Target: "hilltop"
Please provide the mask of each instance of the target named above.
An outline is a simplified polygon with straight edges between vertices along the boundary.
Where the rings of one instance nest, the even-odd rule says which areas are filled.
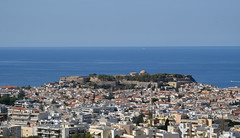
[[[172,88],[177,89],[181,85],[188,83],[197,83],[191,75],[174,74],[162,73],[152,74],[152,75],[148,73],[144,70],[143,69],[140,73],[134,72],[132,72],[128,75],[106,75],[102,74],[98,75],[94,73],[93,74],[89,74],[89,76],[77,76],[65,77],[61,77],[59,83],[63,86],[67,86],[69,85],[79,87],[86,87],[101,88],[110,89],[108,88],[119,89],[127,89],[148,88],[152,88],[167,89]]]

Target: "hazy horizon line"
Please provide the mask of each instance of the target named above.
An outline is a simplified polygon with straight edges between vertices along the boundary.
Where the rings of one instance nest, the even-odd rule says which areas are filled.
[[[120,47],[128,48],[126,47],[133,48],[137,48],[137,47],[141,48],[162,47],[240,47],[240,45],[232,46],[233,45],[229,46],[226,46],[228,45],[224,46],[223,45],[217,46],[210,46],[202,45],[204,46],[198,45],[200,46],[0,46],[0,48],[101,48],[105,47],[110,48],[122,48]]]

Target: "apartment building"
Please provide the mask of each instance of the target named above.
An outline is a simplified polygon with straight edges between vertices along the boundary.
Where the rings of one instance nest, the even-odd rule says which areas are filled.
[[[9,109],[8,110],[8,118],[11,119],[10,124],[15,125],[29,125],[31,123],[37,122],[39,120],[43,120],[48,118],[48,113],[46,112],[40,112],[39,110],[35,109],[29,109],[21,107],[14,107]]]

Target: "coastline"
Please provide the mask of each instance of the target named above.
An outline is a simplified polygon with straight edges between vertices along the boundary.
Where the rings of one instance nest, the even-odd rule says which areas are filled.
[[[240,63],[238,60],[240,57],[238,53],[240,47],[152,47],[148,48],[132,47],[114,48],[104,47],[90,48],[84,47],[62,48],[47,48],[43,47],[39,48],[0,48],[0,86],[7,85],[25,86],[29,85],[34,86],[40,86],[47,82],[58,81],[61,76],[80,76],[92,73],[113,75],[120,74],[125,74],[132,71],[139,71],[143,68],[152,74],[160,72],[170,73],[189,74],[193,75],[197,82],[214,85],[223,88],[227,87],[240,86],[239,82],[230,82],[231,80],[236,81],[240,78],[240,74],[238,72],[240,69]]]

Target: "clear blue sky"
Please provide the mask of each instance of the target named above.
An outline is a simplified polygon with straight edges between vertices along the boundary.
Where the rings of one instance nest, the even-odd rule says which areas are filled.
[[[0,0],[0,46],[66,46],[240,46],[240,0]]]

